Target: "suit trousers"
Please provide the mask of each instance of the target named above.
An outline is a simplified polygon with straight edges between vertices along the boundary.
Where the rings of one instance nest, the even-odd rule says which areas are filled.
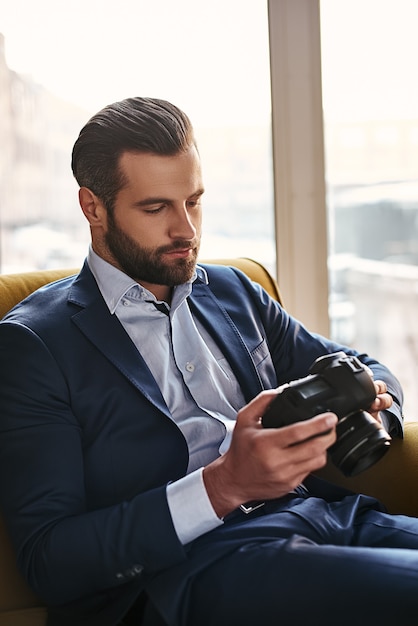
[[[227,517],[223,526],[190,543],[188,560],[154,579],[149,589],[150,596],[168,624],[174,626],[295,626],[301,625],[324,626],[393,626],[416,626],[418,622],[418,519],[387,514],[374,499],[360,495],[350,495],[337,502],[330,502],[311,496],[290,495],[265,505],[247,516],[239,510]]]

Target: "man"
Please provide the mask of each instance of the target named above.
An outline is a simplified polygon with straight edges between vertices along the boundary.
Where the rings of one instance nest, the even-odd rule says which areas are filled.
[[[189,120],[176,106],[156,99],[132,98],[106,107],[86,124],[74,145],[72,167],[80,187],[79,202],[91,228],[91,248],[81,274],[41,289],[7,315],[0,325],[0,399],[2,415],[0,431],[0,473],[9,477],[0,488],[0,502],[23,574],[48,607],[49,625],[175,624],[185,626],[271,624],[370,624],[413,623],[418,603],[418,520],[386,515],[373,499],[348,493],[310,475],[326,463],[327,450],[335,441],[336,416],[329,412],[279,429],[264,429],[259,420],[283,383],[305,376],[316,357],[339,350],[357,356],[374,373],[376,397],[369,411],[393,435],[402,435],[402,392],[396,379],[381,363],[310,333],[241,273],[232,268],[196,265],[201,234],[203,184],[198,151]],[[246,515],[239,506],[256,500]]]

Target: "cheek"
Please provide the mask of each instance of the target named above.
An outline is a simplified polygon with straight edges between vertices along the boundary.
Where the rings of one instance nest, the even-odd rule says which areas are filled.
[[[197,213],[192,219],[193,224],[197,232],[200,233],[201,231],[202,225],[202,221],[203,217],[202,214],[202,210],[200,209]]]
[[[149,223],[143,223],[145,222],[134,215],[126,220],[120,225],[126,235],[139,244],[142,245],[149,243],[158,235],[159,230],[158,226],[154,224],[152,228],[151,228]]]

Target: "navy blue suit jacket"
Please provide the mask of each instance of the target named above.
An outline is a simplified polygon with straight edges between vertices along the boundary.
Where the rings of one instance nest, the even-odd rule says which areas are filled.
[[[176,536],[167,504],[166,484],[185,475],[188,463],[188,449],[183,436],[173,421],[159,389],[143,359],[114,315],[110,314],[87,265],[78,276],[61,280],[36,292],[10,312],[0,324],[0,475],[8,478],[1,481],[0,504],[17,553],[19,566],[34,590],[56,614],[68,614],[68,623],[111,624],[116,622],[153,575],[187,559],[187,552]],[[196,280],[189,301],[192,312],[209,330],[231,365],[248,402],[260,391],[306,375],[311,364],[320,355],[342,347],[306,331],[257,285],[236,269],[207,265],[209,285]],[[365,355],[359,355],[379,377],[385,379],[392,394],[401,401],[400,385],[384,367]],[[392,409],[396,419],[401,420],[397,402]],[[50,623],[64,624],[66,619],[55,617]]]

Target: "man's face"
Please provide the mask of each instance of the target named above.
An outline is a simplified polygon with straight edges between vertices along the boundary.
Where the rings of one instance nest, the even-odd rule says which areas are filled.
[[[100,255],[146,287],[160,299],[168,299],[171,286],[186,282],[193,276],[201,238],[201,199],[203,188],[200,161],[196,150],[193,146],[186,152],[171,157],[142,153],[124,153],[120,160],[120,166],[127,183],[117,195],[113,215],[107,215],[107,226],[102,238],[103,250],[97,250]]]

